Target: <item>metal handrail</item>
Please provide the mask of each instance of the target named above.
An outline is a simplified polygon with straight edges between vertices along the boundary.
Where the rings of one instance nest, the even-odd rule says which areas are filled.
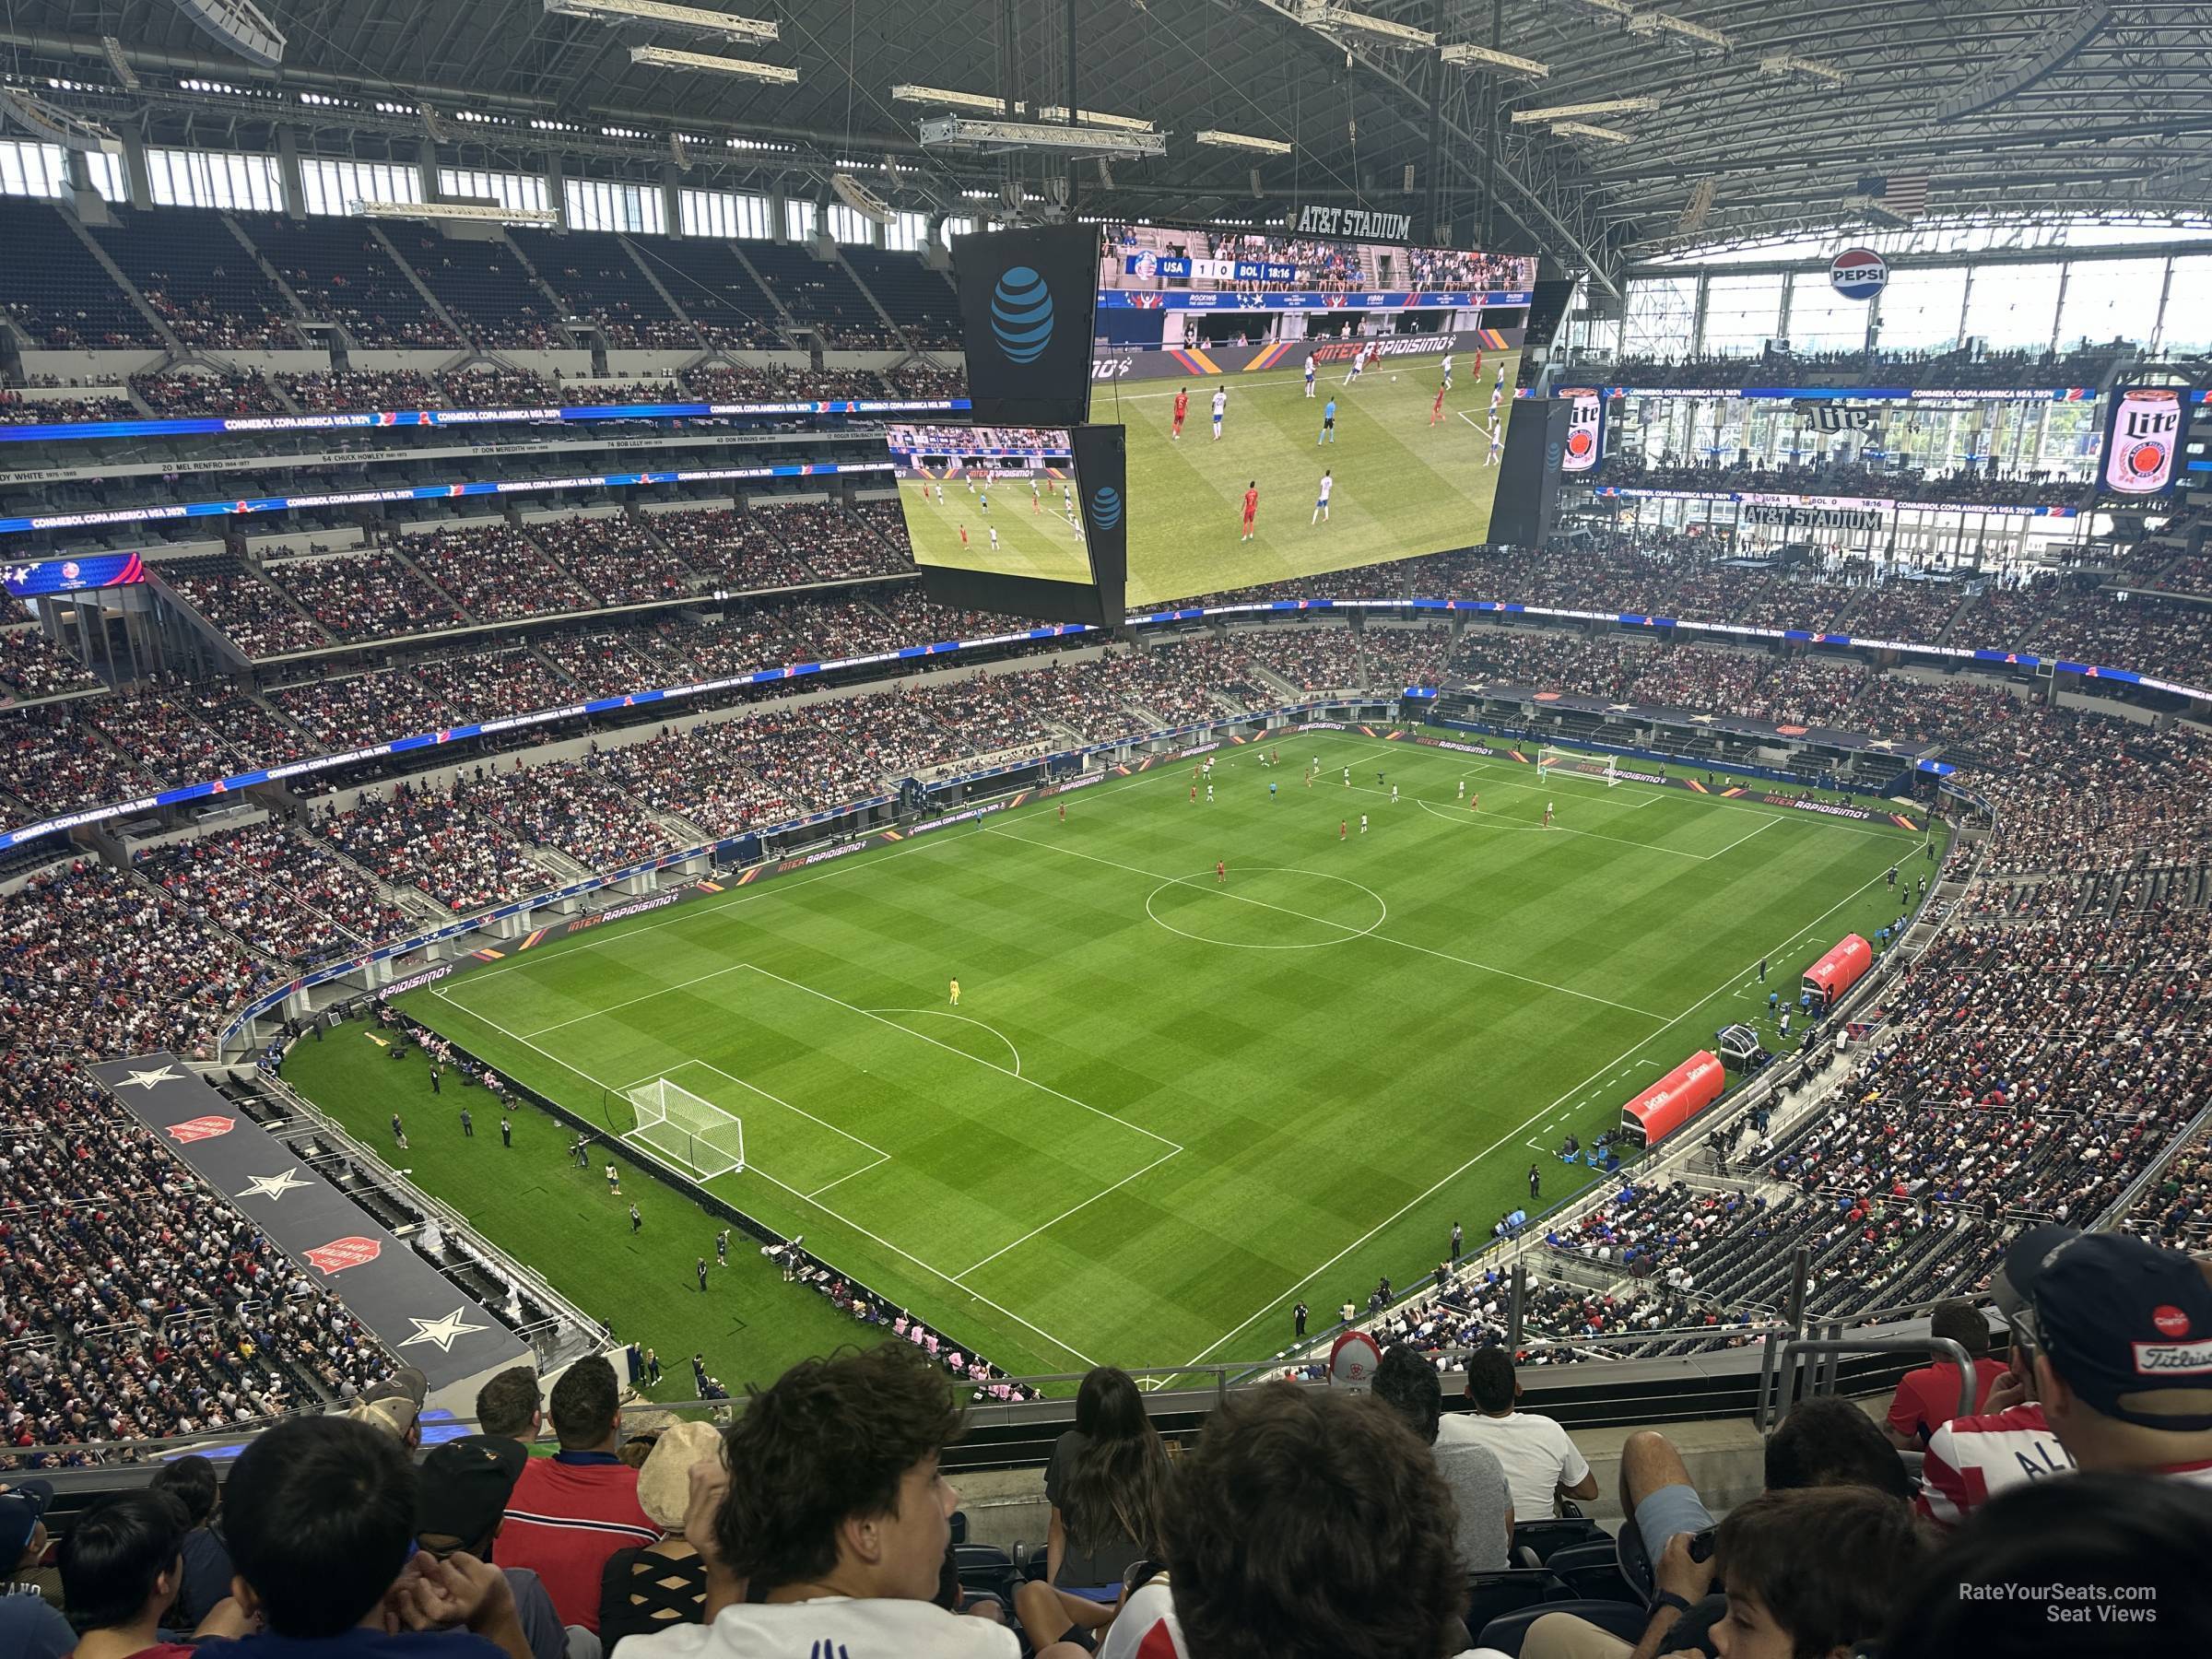
[[[1892,1354],[1928,1357],[1958,1365],[1960,1371],[1959,1418],[1971,1415],[1978,1403],[1977,1374],[1972,1360],[1959,1341],[1932,1335],[1924,1337],[1863,1338],[1814,1338],[1796,1336],[1780,1344],[1768,1343],[1762,1365],[1756,1425],[1762,1433],[1770,1431],[1781,1418],[1780,1403],[1785,1378],[1794,1378],[1800,1359]],[[1832,1392],[1835,1375],[1815,1369],[1813,1393]]]

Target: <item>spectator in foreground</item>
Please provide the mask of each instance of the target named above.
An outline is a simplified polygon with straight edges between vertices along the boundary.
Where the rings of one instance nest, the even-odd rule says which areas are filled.
[[[1159,1554],[1159,1527],[1170,1476],[1165,1446],[1148,1419],[1135,1382],[1118,1368],[1100,1367],[1088,1371],[1078,1391],[1075,1427],[1057,1437],[1044,1476],[1050,1512],[1045,1581],[1018,1585],[1015,1606],[1033,1646],[1101,1629],[1112,1620],[1125,1575],[1134,1564]]]
[[[724,1468],[694,1465],[686,1535],[708,1559],[708,1622],[629,1638],[619,1659],[779,1659],[838,1653],[919,1659],[1016,1659],[1020,1647],[1012,1632],[984,1618],[963,1617],[933,1606],[959,1496],[939,1471],[940,1453],[961,1432],[962,1417],[946,1375],[907,1343],[889,1342],[871,1350],[800,1362],[751,1401],[724,1437]],[[1081,1651],[1056,1643],[1042,1654],[1064,1659]]]
[[[550,1401],[552,1424],[561,1450],[550,1458],[529,1459],[515,1482],[500,1535],[501,1565],[528,1567],[543,1581],[563,1624],[597,1630],[602,1574],[607,1559],[622,1548],[656,1543],[662,1533],[637,1501],[638,1473],[618,1456],[621,1422],[618,1383],[611,1363],[594,1355],[571,1365],[552,1387]]]
[[[424,1457],[417,1472],[416,1543],[419,1549],[441,1559],[462,1551],[480,1560],[491,1560],[506,1506],[528,1454],[510,1438],[477,1435],[440,1443]],[[535,1659],[562,1659],[569,1640],[549,1595],[535,1571],[521,1566],[503,1566],[517,1616]]]
[[[2061,1652],[2069,1659],[2151,1659],[2203,1652],[2212,1621],[2212,1493],[2192,1483],[2107,1471],[2088,1471],[2059,1480],[2031,1482],[1996,1497],[1927,1564],[1893,1618],[1885,1659],[2040,1659]],[[2021,1595],[2022,1585],[2070,1594]],[[2062,1606],[2077,1618],[2060,1625],[2053,1617]]]
[[[1861,1642],[1878,1637],[1924,1560],[1925,1546],[1910,1510],[1901,1502],[1859,1485],[1766,1492],[1732,1512],[1718,1528],[1712,1561],[1693,1562],[1687,1538],[1676,1540],[1662,1566],[1664,1580],[1690,1600],[1711,1586],[1716,1572],[1726,1594],[1727,1617],[1711,1633],[1719,1659],[1792,1659],[1795,1655],[1848,1655]]]
[[[2051,1430],[2036,1397],[2031,1356],[2017,1337],[2010,1347],[2008,1369],[1991,1388],[1980,1414],[1952,1419],[1933,1431],[1922,1465],[1920,1489],[1913,1501],[1916,1512],[1939,1527],[1954,1527],[1996,1495],[2014,1487],[2074,1471],[2074,1459]]]
[[[443,1560],[414,1554],[415,1473],[399,1441],[388,1432],[344,1417],[289,1418],[256,1437],[240,1456],[227,1485],[226,1534],[238,1571],[236,1588],[243,1613],[263,1622],[261,1633],[201,1644],[198,1659],[532,1659],[504,1575],[488,1564],[460,1552]]]
[[[133,1655],[179,1659],[192,1651],[186,1644],[162,1641],[159,1630],[185,1576],[182,1548],[188,1528],[185,1512],[176,1498],[148,1489],[118,1496],[73,1524],[56,1552],[67,1618],[77,1632],[76,1659],[132,1659]]]
[[[1715,1525],[1674,1445],[1658,1430],[1632,1433],[1623,1444],[1620,1497],[1626,1519],[1616,1540],[1621,1574],[1652,1606],[1641,1653],[1717,1648],[1732,1611],[1724,1594],[1711,1594],[1712,1565],[1688,1562],[1688,1542]],[[1872,1492],[1905,1510],[1912,1485],[1899,1455],[1872,1420],[1849,1401],[1830,1396],[1800,1401],[1769,1438],[1762,1451],[1766,1495],[1850,1488]],[[1571,1615],[1551,1615],[1531,1626],[1524,1650],[1525,1659],[1626,1659],[1631,1645]]]
[[[543,1403],[539,1380],[535,1367],[524,1363],[496,1373],[478,1392],[474,1407],[479,1434],[511,1439],[526,1446],[537,1440],[543,1424]]]
[[[1370,1384],[1374,1399],[1394,1410],[1418,1441],[1430,1447],[1431,1458],[1453,1499],[1456,1514],[1455,1550],[1460,1566],[1468,1571],[1503,1569],[1509,1564],[1514,1521],[1512,1498],[1501,1465],[1487,1447],[1470,1442],[1438,1444],[1438,1433],[1441,1414],[1441,1388],[1434,1365],[1419,1351],[1400,1344],[1385,1351]]]
[[[72,1650],[77,1638],[65,1618],[45,1602],[35,1585],[10,1582],[0,1584],[0,1652],[14,1659],[59,1659]],[[51,1484],[35,1478],[0,1487],[0,1559],[10,1577],[36,1569],[46,1553],[49,1539],[42,1517],[53,1498]]]
[[[1179,1466],[1163,1525],[1170,1569],[1131,1595],[1100,1650],[1101,1659],[1437,1659],[1465,1648],[1465,1583],[1454,1556],[1452,1500],[1430,1455],[1394,1412],[1358,1395],[1272,1383],[1233,1394],[1210,1417],[1195,1449]]]
[[[599,1631],[603,1644],[610,1652],[624,1637],[649,1633],[680,1624],[703,1624],[708,1586],[706,1561],[686,1537],[684,1527],[691,1467],[704,1461],[719,1466],[723,1449],[719,1431],[709,1423],[677,1420],[660,1431],[639,1468],[638,1497],[641,1509],[666,1535],[656,1544],[616,1551],[602,1569]]]
[[[2031,1347],[2035,1393],[2051,1430],[2081,1470],[2118,1469],[2212,1486],[2212,1265],[2126,1235],[2046,1226],[2028,1230],[2009,1247],[2003,1266],[2001,1297],[2018,1305],[2014,1332]]]
[[[192,1630],[229,1595],[234,1567],[217,1524],[220,1498],[216,1465],[206,1457],[192,1453],[161,1465],[150,1483],[151,1489],[169,1493],[182,1504],[190,1528],[182,1540],[183,1577],[172,1612],[173,1628]]]
[[[1586,1461],[1556,1419],[1515,1409],[1521,1392],[1512,1358],[1500,1347],[1483,1347],[1467,1358],[1465,1392],[1474,1410],[1446,1418],[1439,1424],[1438,1446],[1474,1443],[1490,1451],[1504,1470],[1517,1519],[1541,1519],[1556,1515],[1560,1497],[1587,1501],[1597,1497],[1597,1482]]]
[[[1959,1411],[1960,1382],[1959,1368],[1946,1359],[1908,1372],[1900,1381],[1888,1413],[1886,1430],[1892,1444],[1900,1451],[1924,1451],[1935,1430],[1954,1418],[1980,1411],[1992,1387],[2006,1372],[2003,1363],[1990,1356],[1988,1321],[1971,1302],[1957,1298],[1937,1302],[1931,1313],[1931,1335],[1958,1342],[1973,1364],[1975,1374],[1974,1405],[1966,1412]]]

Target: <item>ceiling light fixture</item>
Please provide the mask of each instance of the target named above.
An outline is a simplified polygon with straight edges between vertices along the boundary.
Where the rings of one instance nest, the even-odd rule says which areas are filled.
[[[1442,47],[1440,53],[1440,60],[1448,66],[1467,68],[1492,67],[1540,78],[1549,76],[1550,66],[1541,62],[1496,49],[1470,43],[1461,43]]]
[[[771,41],[779,39],[779,25],[773,21],[747,18],[699,7],[666,3],[663,0],[543,0],[547,14],[606,22],[639,22],[654,23],[748,41]]]
[[[776,84],[795,84],[800,76],[795,68],[755,61],[654,46],[635,46],[630,49],[630,60],[635,64],[677,70],[711,72]]]

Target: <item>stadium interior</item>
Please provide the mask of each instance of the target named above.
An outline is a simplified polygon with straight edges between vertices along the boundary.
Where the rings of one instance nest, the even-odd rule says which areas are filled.
[[[2212,6],[1439,0],[792,0],[778,8],[634,0],[15,0],[0,41],[0,1659],[743,1659],[892,1653],[1123,1659],[2187,1654],[2212,1641]],[[1078,312],[1087,372],[1056,417],[993,409]],[[1090,288],[1012,303],[1001,237],[1061,231]],[[1020,577],[1079,587],[1127,550],[1127,606],[1025,611]],[[1127,476],[1084,477],[1087,426],[1123,428]]]

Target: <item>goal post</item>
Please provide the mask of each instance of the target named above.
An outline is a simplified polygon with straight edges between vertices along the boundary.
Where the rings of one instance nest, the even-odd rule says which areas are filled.
[[[744,1171],[746,1164],[742,1118],[659,1077],[622,1091],[632,1108],[633,1126],[620,1137],[697,1181]]]
[[[1580,778],[1599,782],[1609,789],[1619,782],[1617,756],[1592,754],[1546,744],[1539,752],[1539,771],[1546,778]]]

